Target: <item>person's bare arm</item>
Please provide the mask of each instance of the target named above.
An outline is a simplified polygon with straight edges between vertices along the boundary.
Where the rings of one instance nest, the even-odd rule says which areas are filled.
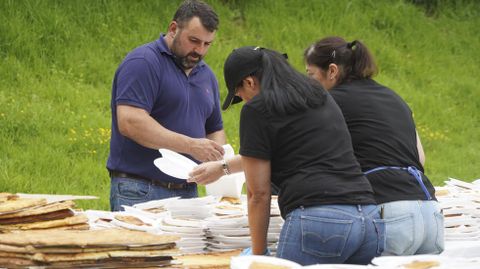
[[[419,160],[422,166],[426,165],[425,164],[425,156],[424,151],[420,138],[418,134],[418,132],[416,132],[417,146],[418,154],[419,156]]]
[[[270,217],[271,189],[271,172],[270,161],[254,158],[242,156],[242,163],[246,176],[248,207],[248,218],[252,244],[252,251],[253,255],[263,255],[267,247],[267,236]]]
[[[216,142],[217,144],[222,145],[226,144],[226,135],[224,129],[217,131],[213,133],[207,134],[206,137],[207,138]]]
[[[198,184],[205,185],[214,182],[220,178],[221,176],[225,175],[223,167],[222,161],[213,161],[211,162],[206,162],[201,164],[194,168],[190,174],[190,179],[186,180],[190,182],[195,182]],[[237,173],[243,171],[241,157],[240,155],[236,155],[233,157],[225,160],[227,166],[230,173]]]
[[[169,130],[165,128],[154,119],[143,109],[126,105],[117,105],[117,118],[119,130],[121,134],[133,140],[142,146],[154,149],[165,148],[178,152],[188,154],[200,161],[212,161],[221,159],[224,153],[222,146],[214,141],[207,138],[197,139],[186,136]]]

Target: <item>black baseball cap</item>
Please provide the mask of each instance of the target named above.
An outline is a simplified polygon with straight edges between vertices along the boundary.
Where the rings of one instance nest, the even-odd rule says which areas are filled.
[[[224,65],[224,78],[227,86],[228,92],[226,97],[222,106],[222,110],[226,110],[230,105],[238,103],[242,101],[242,99],[235,95],[235,89],[238,84],[246,77],[254,73],[261,68],[262,56],[261,47],[250,46],[246,46],[240,48],[234,49],[227,58]]]

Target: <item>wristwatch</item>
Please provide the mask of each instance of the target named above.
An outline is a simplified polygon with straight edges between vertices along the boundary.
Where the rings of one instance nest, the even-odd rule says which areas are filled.
[[[230,173],[230,171],[227,163],[225,159],[222,159],[221,164],[222,164],[222,168],[225,175],[229,175]]]

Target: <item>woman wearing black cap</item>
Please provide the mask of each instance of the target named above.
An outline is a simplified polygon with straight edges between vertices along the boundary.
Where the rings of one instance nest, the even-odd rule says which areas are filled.
[[[341,112],[330,95],[315,81],[300,73],[290,66],[283,55],[271,50],[255,47],[243,47],[233,51],[225,61],[224,74],[229,93],[223,105],[224,109],[241,99],[246,102],[241,111],[240,126],[240,153],[247,183],[248,213],[252,244],[251,253],[259,255],[267,253],[267,231],[269,223],[271,191],[270,186],[272,181],[280,190],[278,200],[282,216],[285,220],[278,244],[277,255],[304,265],[320,263],[340,263],[367,264],[383,250],[383,226],[377,222],[380,218],[368,180],[362,173],[353,153],[350,136]]]
[[[377,203],[381,204],[381,211],[386,223],[386,244],[384,255],[436,254],[443,251],[443,217],[435,197],[435,190],[427,177],[423,174],[424,154],[415,126],[410,108],[395,92],[371,79],[377,70],[373,58],[364,44],[358,41],[348,43],[341,37],[327,37],[315,43],[306,49],[304,55],[308,74],[322,84],[331,94],[342,110],[351,135],[355,154],[362,168],[372,185]]]

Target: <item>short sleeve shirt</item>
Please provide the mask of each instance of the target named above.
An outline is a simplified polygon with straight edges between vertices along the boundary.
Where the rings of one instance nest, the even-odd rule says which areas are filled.
[[[424,170],[419,160],[416,136],[416,129],[411,110],[401,97],[390,89],[377,83],[373,80],[368,79],[348,82],[333,88],[330,92],[341,109],[349,129],[355,154],[364,172],[382,166],[392,166],[401,167],[414,166],[423,172]],[[416,179],[405,171],[388,169],[366,175],[373,186],[377,203],[382,203],[400,200],[422,200],[427,199]],[[427,177],[423,174],[423,180],[432,197],[434,197],[434,189]]]
[[[153,161],[160,156],[158,150],[147,148],[120,134],[117,123],[116,110],[116,105],[128,105],[144,109],[154,119],[164,127],[172,131],[194,138],[204,138],[206,135],[223,129],[223,124],[221,116],[218,84],[212,70],[202,61],[194,67],[188,76],[175,62],[171,53],[162,35],[160,39],[137,48],[129,53],[117,70],[113,81],[111,107],[112,115],[112,132],[109,158],[107,164],[108,169],[134,174],[146,178],[172,182],[182,181],[166,175],[153,165]]]
[[[293,210],[301,206],[312,206],[324,204],[371,204],[375,203],[370,185],[362,173],[359,165],[354,156],[350,138],[347,127],[340,110],[330,95],[327,95],[326,103],[322,106],[299,113],[283,116],[277,115],[268,111],[260,95],[258,95],[243,106],[241,113],[240,128],[240,155],[271,161],[271,181],[280,189],[278,201],[283,218]]]

